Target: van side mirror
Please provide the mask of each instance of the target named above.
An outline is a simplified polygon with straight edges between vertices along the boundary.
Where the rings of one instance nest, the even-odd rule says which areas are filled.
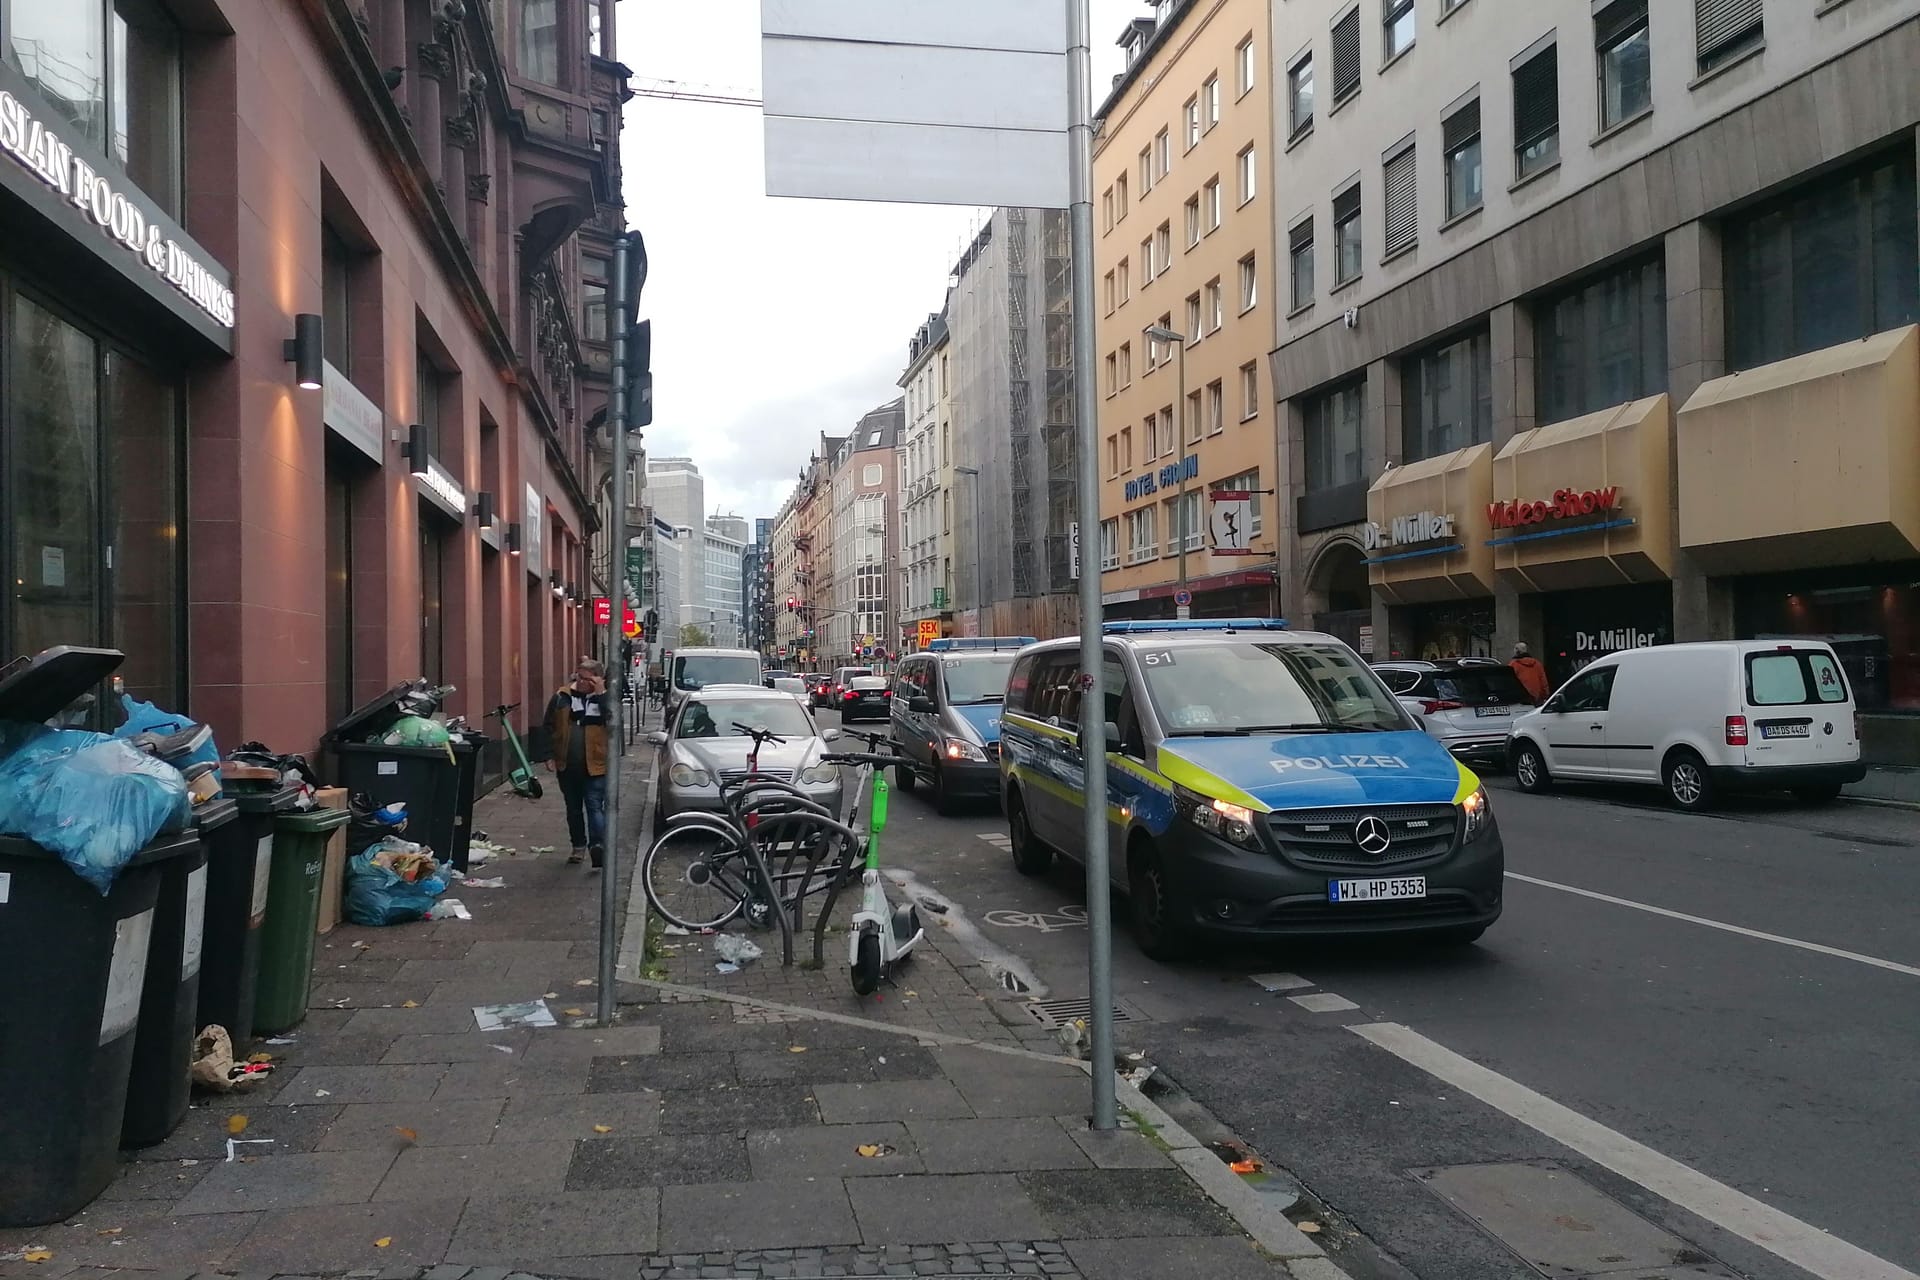
[[[1543,713],[1554,714],[1559,714],[1565,711],[1565,704],[1558,694],[1550,697],[1540,708]]]
[[[917,713],[931,713],[937,710],[935,703],[931,698],[923,694],[916,694],[909,697],[908,702],[908,710]]]
[[[832,742],[838,741],[843,736],[842,731],[838,728],[828,728],[821,733],[821,737],[823,741]]]

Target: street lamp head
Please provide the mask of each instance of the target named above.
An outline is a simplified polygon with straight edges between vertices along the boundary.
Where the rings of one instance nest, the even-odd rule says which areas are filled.
[[[1147,326],[1143,330],[1143,335],[1152,340],[1165,343],[1184,344],[1186,340],[1185,336],[1170,329],[1156,324]]]
[[[974,467],[955,465],[952,470],[957,474],[977,477],[981,474],[979,469]]]

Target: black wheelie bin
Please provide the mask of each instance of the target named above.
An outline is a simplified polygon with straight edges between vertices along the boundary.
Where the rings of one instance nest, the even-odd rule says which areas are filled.
[[[0,835],[0,1020],[0,1094],[7,1118],[0,1125],[0,1228],[37,1226],[65,1220],[96,1198],[113,1180],[147,965],[165,862],[197,852],[198,836],[191,830],[155,838],[123,868],[104,897],[55,855],[26,839]],[[119,651],[61,646],[15,667],[0,682],[0,720],[43,723],[105,680],[124,658]]]

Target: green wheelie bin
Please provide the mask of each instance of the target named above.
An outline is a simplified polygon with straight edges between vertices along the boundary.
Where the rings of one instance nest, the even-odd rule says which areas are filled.
[[[350,819],[348,810],[316,809],[303,812],[282,812],[276,815],[266,916],[261,932],[259,971],[253,1021],[255,1034],[272,1035],[291,1029],[304,1019],[308,1007],[326,844],[332,832]]]

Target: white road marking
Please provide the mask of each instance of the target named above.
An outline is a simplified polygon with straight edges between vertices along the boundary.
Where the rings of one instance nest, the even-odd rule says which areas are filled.
[[[1509,1078],[1477,1064],[1399,1023],[1351,1024],[1348,1029],[1406,1061],[1680,1207],[1826,1280],[1920,1280],[1919,1276],[1738,1191],[1574,1111]]]
[[[1730,933],[1846,960],[1920,978],[1920,968],[1855,952],[1757,930],[1578,887],[1508,871],[1505,877],[1519,881]]]
[[[1310,988],[1318,984],[1291,973],[1273,973],[1269,974],[1250,975],[1250,980],[1271,993],[1279,993]]]
[[[1355,1009],[1359,1007],[1356,1003],[1342,996],[1327,991],[1302,995],[1288,996],[1288,1000],[1307,1011],[1316,1013],[1341,1012]]]

